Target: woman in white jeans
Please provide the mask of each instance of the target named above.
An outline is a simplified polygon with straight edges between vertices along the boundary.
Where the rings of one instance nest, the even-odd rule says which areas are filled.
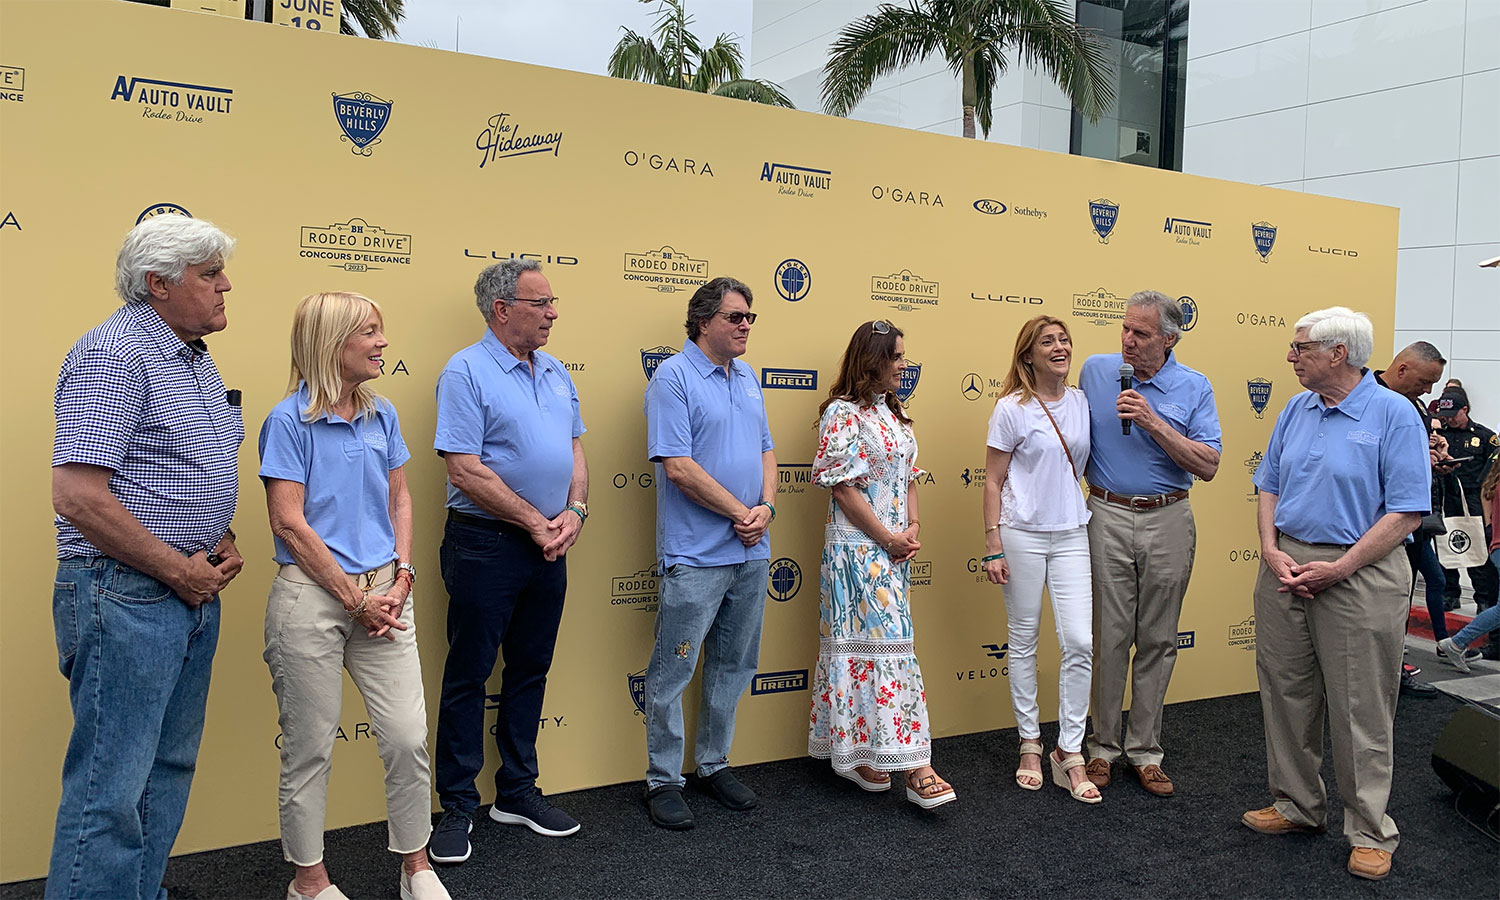
[[[399,884],[402,900],[448,900],[449,896],[429,864],[425,847],[431,831],[431,779],[423,688],[410,599],[415,572],[411,565],[412,511],[403,468],[409,456],[394,408],[365,384],[379,376],[385,340],[380,309],[372,300],[353,293],[322,293],[305,297],[294,312],[290,395],[274,407],[260,430],[259,449],[279,572],[271,587],[266,616],[264,658],[270,668],[282,732],[279,807],[284,857],[297,867],[287,900],[341,900],[345,895],[332,885],[323,860],[323,832],[331,758],[341,710],[342,670],[346,668],[365,700],[385,771],[389,850],[403,855]]]
[[[1087,778],[1081,752],[1089,701],[1092,647],[1090,558],[1086,526],[1090,516],[1078,481],[1088,462],[1090,431],[1087,400],[1081,390],[1066,386],[1073,351],[1068,327],[1059,319],[1040,315],[1024,324],[1017,338],[1010,369],[989,422],[983,502],[986,551],[981,563],[991,583],[1003,585],[1009,629],[1009,680],[1021,743],[1016,782],[1022,789],[1039,790],[1043,783],[1037,697],[1036,654],[1044,584],[1049,590],[1062,657],[1059,679],[1059,734],[1057,748],[1049,758],[1053,781],[1083,803],[1099,803],[1100,792]]]

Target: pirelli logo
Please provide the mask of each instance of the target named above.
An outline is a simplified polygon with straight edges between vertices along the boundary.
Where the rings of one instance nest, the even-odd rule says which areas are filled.
[[[767,367],[762,370],[762,387],[768,389],[817,390],[817,370],[811,370],[776,368]]]
[[[808,690],[808,670],[790,670],[785,672],[756,673],[751,688],[751,695],[757,695]]]

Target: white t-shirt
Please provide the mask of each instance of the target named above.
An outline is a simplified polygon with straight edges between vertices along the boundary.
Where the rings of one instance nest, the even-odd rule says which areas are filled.
[[[1046,404],[1071,449],[1073,466],[1037,396],[1022,405],[1017,394],[999,398],[988,424],[987,446],[1012,454],[1007,475],[1002,485],[1000,525],[1031,531],[1065,531],[1086,525],[1091,517],[1073,467],[1080,476],[1086,470],[1090,445],[1089,405],[1082,391],[1068,386],[1061,401]]]

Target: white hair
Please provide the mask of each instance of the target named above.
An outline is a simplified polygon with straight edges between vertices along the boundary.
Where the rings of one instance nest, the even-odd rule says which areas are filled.
[[[145,302],[151,298],[147,277],[152,272],[172,284],[180,283],[188,266],[225,260],[233,251],[236,241],[208,221],[174,214],[152,216],[135,226],[126,237],[118,254],[115,279],[116,292],[127,303]]]
[[[1362,368],[1368,361],[1373,349],[1373,327],[1367,315],[1344,307],[1332,307],[1306,314],[1294,324],[1295,330],[1307,329],[1309,339],[1332,345],[1342,344],[1347,348],[1347,365],[1357,369]]]

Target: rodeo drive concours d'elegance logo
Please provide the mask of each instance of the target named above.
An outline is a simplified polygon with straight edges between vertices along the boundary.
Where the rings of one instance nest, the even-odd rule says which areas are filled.
[[[531,130],[508,112],[500,112],[490,116],[476,138],[475,147],[482,154],[478,166],[482,169],[489,163],[499,160],[537,154],[549,154],[558,157],[564,133],[560,130],[553,132],[539,132]]]

